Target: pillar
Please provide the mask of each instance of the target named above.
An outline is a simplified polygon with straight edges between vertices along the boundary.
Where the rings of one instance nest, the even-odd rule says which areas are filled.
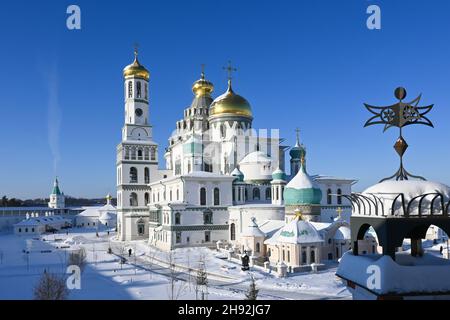
[[[311,250],[310,246],[308,246],[306,252],[306,256],[307,260],[306,262],[309,266],[311,263]]]
[[[420,256],[424,255],[423,254],[422,244],[422,240],[420,239],[411,239],[411,255],[415,257]]]

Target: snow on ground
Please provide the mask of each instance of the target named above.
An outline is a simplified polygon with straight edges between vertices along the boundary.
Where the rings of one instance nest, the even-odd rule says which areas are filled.
[[[99,232],[100,237],[96,237],[95,229],[74,228],[67,234],[63,233],[32,238],[19,237],[12,234],[0,234],[0,299],[32,299],[33,288],[44,271],[61,274],[65,272],[70,252],[83,246],[87,255],[87,264],[81,278],[81,290],[71,290],[69,299],[169,299],[173,296],[170,290],[171,272],[167,262],[170,258],[169,254],[149,247],[144,241],[122,243],[114,240],[114,233]],[[314,274],[308,273],[300,274],[284,279],[280,279],[255,267],[251,273],[241,271],[238,261],[232,262],[223,259],[225,254],[205,248],[186,248],[175,250],[171,256],[173,264],[177,266],[174,273],[180,280],[175,282],[175,294],[178,299],[195,299],[195,289],[193,284],[195,276],[200,261],[204,261],[209,280],[208,299],[244,299],[246,290],[249,285],[250,274],[254,275],[262,299],[298,299],[349,298],[349,293],[335,276],[336,267]],[[121,266],[118,254],[124,255],[128,261]],[[108,247],[112,247],[114,254],[108,254]],[[133,254],[128,258],[128,251],[131,247]],[[193,269],[189,274],[188,267]]]

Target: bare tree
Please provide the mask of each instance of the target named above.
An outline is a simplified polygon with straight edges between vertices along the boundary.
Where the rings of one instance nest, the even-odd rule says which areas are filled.
[[[34,300],[64,300],[68,299],[69,291],[66,286],[66,282],[64,277],[49,273],[44,271],[44,272],[36,286],[34,288]]]
[[[205,300],[207,299],[208,291],[208,275],[206,269],[205,259],[203,255],[200,255],[199,262],[199,267],[197,271],[195,286],[196,298],[198,301],[200,296],[200,300]]]
[[[177,277],[177,274],[175,262],[175,254],[172,250],[168,252],[167,257],[167,262],[169,265],[169,284],[168,291],[169,299],[172,300],[178,300],[182,293],[184,293],[186,285],[185,281],[182,280]]]
[[[80,268],[81,272],[83,271],[86,264],[86,252],[84,248],[82,247],[78,250],[70,253],[68,261],[68,265],[76,265]]]
[[[249,288],[246,294],[245,293],[246,299],[247,300],[257,300],[258,292],[259,294],[259,289],[257,289],[255,279],[253,275],[251,276],[251,280]]]

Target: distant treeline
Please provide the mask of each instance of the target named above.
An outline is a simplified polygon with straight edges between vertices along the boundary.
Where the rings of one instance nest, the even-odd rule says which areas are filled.
[[[40,206],[44,207],[48,206],[49,198],[30,199],[24,200],[19,199],[15,198],[9,198],[4,195],[1,199],[0,206],[5,207],[40,207]],[[95,199],[78,198],[74,198],[66,195],[65,202],[66,207],[79,206],[87,206],[104,205],[106,202],[105,198]],[[116,199],[112,199],[112,204],[116,206]]]

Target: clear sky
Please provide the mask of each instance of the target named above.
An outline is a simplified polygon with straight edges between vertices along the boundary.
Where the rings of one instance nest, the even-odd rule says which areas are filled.
[[[98,197],[115,192],[115,146],[120,142],[123,113],[122,68],[133,60],[133,43],[139,42],[140,60],[150,71],[151,118],[155,139],[163,150],[176,122],[192,99],[191,85],[199,76],[201,63],[206,64],[206,75],[215,85],[215,97],[226,89],[226,75],[222,68],[230,58],[238,70],[234,77],[234,90],[249,100],[253,110],[255,128],[279,128],[288,145],[294,144],[296,127],[301,127],[301,138],[308,149],[308,169],[311,174],[326,174],[359,179],[354,190],[360,190],[393,173],[398,168],[398,159],[392,147],[398,132],[393,128],[382,134],[382,127],[362,128],[369,115],[362,104],[387,105],[395,102],[392,91],[399,85],[406,87],[410,99],[422,92],[422,104],[436,104],[429,116],[436,127],[406,127],[405,137],[410,146],[405,157],[406,168],[429,179],[450,183],[449,157],[450,53],[450,2],[446,0],[423,0],[369,1],[365,0],[225,1],[27,1],[17,0],[0,3],[0,106],[1,110],[0,195],[24,198],[48,196],[54,175],[60,176],[62,190],[71,196]],[[81,30],[67,30],[66,25],[66,9],[72,3],[81,7]],[[372,3],[381,7],[381,30],[368,30],[366,9]]]

